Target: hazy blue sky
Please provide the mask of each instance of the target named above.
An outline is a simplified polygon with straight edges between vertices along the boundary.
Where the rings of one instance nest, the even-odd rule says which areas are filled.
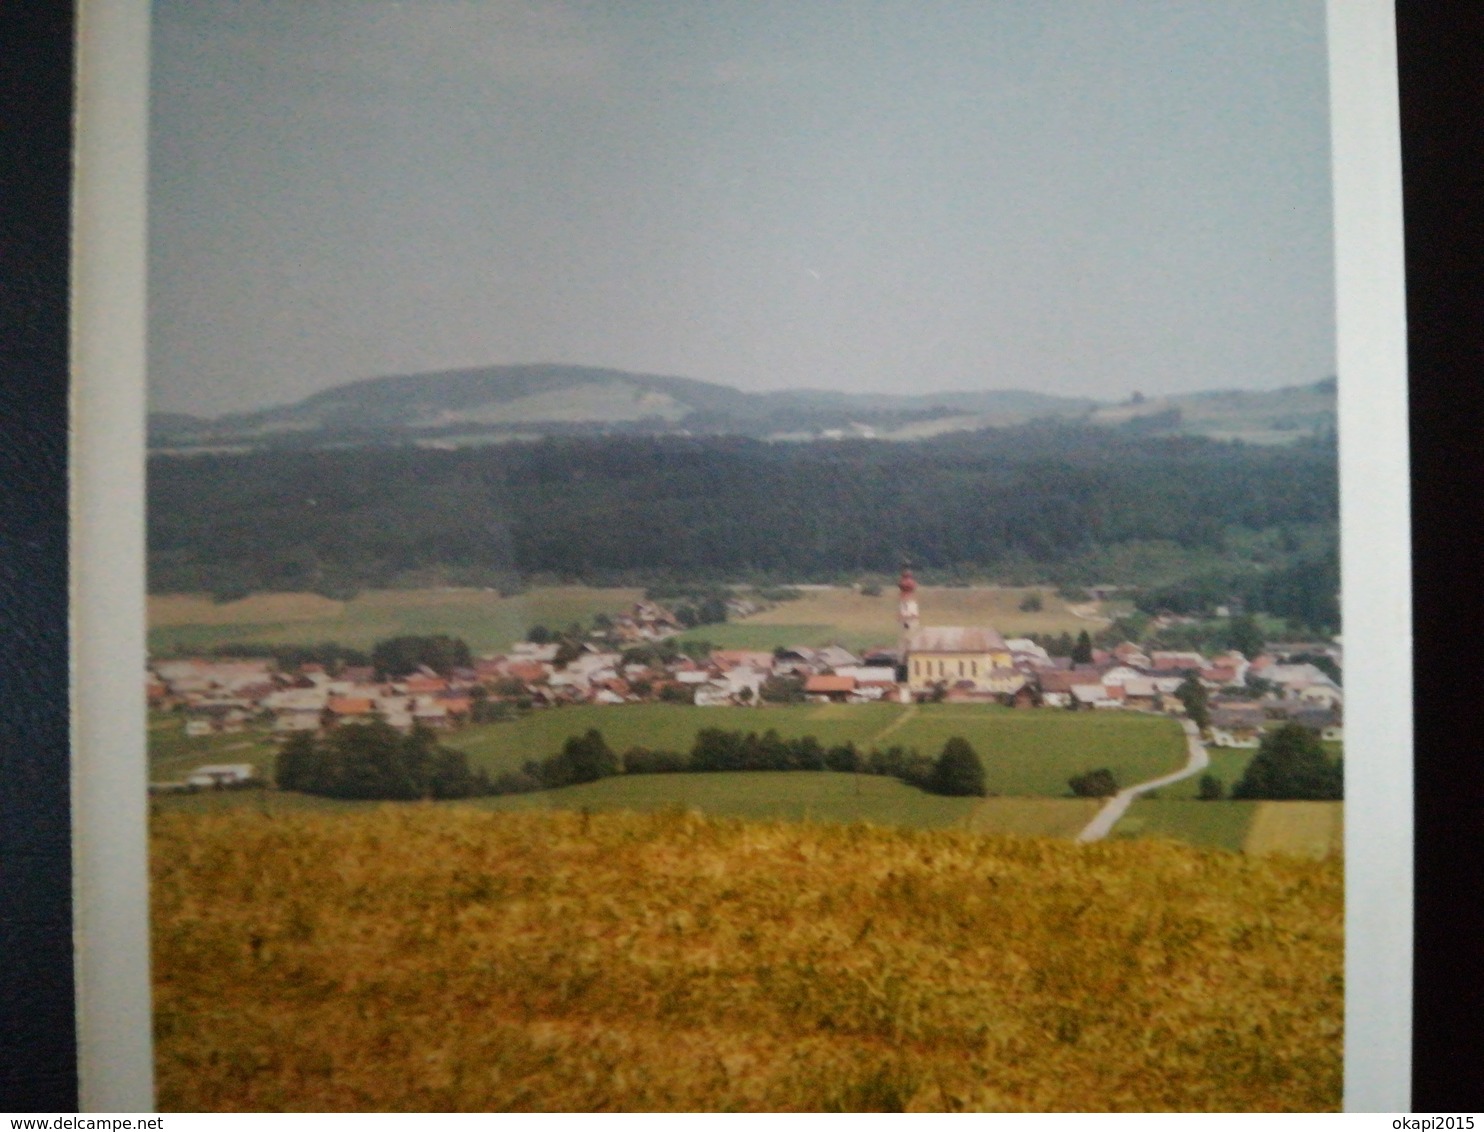
[[[743,0],[408,0],[156,0],[155,12],[150,263],[152,408],[211,414],[287,401],[358,377],[495,363],[559,361],[688,376],[755,390],[795,386],[881,391],[1016,387],[1110,398],[1220,387],[1262,388],[1318,380],[1334,371],[1327,90],[1322,0],[848,2]]]

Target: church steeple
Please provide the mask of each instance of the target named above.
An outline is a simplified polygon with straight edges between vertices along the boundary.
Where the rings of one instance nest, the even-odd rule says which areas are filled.
[[[919,612],[916,597],[917,583],[911,572],[910,565],[904,564],[898,583],[899,595],[899,625],[901,632],[901,660],[905,662],[910,635],[919,628]]]

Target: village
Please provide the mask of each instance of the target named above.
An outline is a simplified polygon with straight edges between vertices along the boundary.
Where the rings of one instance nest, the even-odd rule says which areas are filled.
[[[1340,645],[1327,642],[1267,646],[1251,658],[1234,649],[1215,653],[1144,649],[1130,642],[1057,657],[1031,638],[1005,638],[989,626],[922,626],[910,569],[898,581],[899,640],[855,653],[841,646],[780,645],[771,651],[718,648],[696,655],[674,645],[686,627],[670,608],[648,599],[588,632],[584,640],[527,641],[440,671],[423,665],[406,674],[379,673],[373,666],[311,663],[282,667],[270,658],[230,657],[162,659],[151,662],[146,679],[150,709],[179,715],[187,739],[264,729],[276,740],[379,720],[404,733],[418,727],[443,732],[508,718],[518,712],[584,704],[613,707],[649,702],[741,709],[772,703],[985,703],[1021,708],[1187,714],[1187,698],[1178,693],[1188,682],[1203,690],[1208,744],[1218,748],[1258,748],[1263,730],[1279,722],[1298,722],[1329,742],[1344,741]],[[199,788],[252,781],[257,769],[246,763],[198,767],[180,786]]]

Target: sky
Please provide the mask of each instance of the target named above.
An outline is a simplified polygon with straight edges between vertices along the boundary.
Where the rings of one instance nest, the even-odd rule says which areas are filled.
[[[670,0],[254,0],[155,0],[151,93],[149,347],[151,409],[209,415],[282,404],[358,378],[493,364],[559,362],[690,377],[751,390],[802,388],[915,393],[968,389],[1022,389],[1111,400],[1219,388],[1265,389],[1320,380],[1334,373],[1333,257],[1323,0]]]

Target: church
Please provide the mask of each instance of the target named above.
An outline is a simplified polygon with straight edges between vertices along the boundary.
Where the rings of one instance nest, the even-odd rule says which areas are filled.
[[[914,696],[930,694],[941,684],[951,692],[987,695],[1012,694],[1025,683],[1025,678],[1014,666],[1010,650],[999,633],[991,627],[921,626],[916,596],[917,584],[909,568],[904,567],[898,583],[899,599],[900,652],[908,691]]]

